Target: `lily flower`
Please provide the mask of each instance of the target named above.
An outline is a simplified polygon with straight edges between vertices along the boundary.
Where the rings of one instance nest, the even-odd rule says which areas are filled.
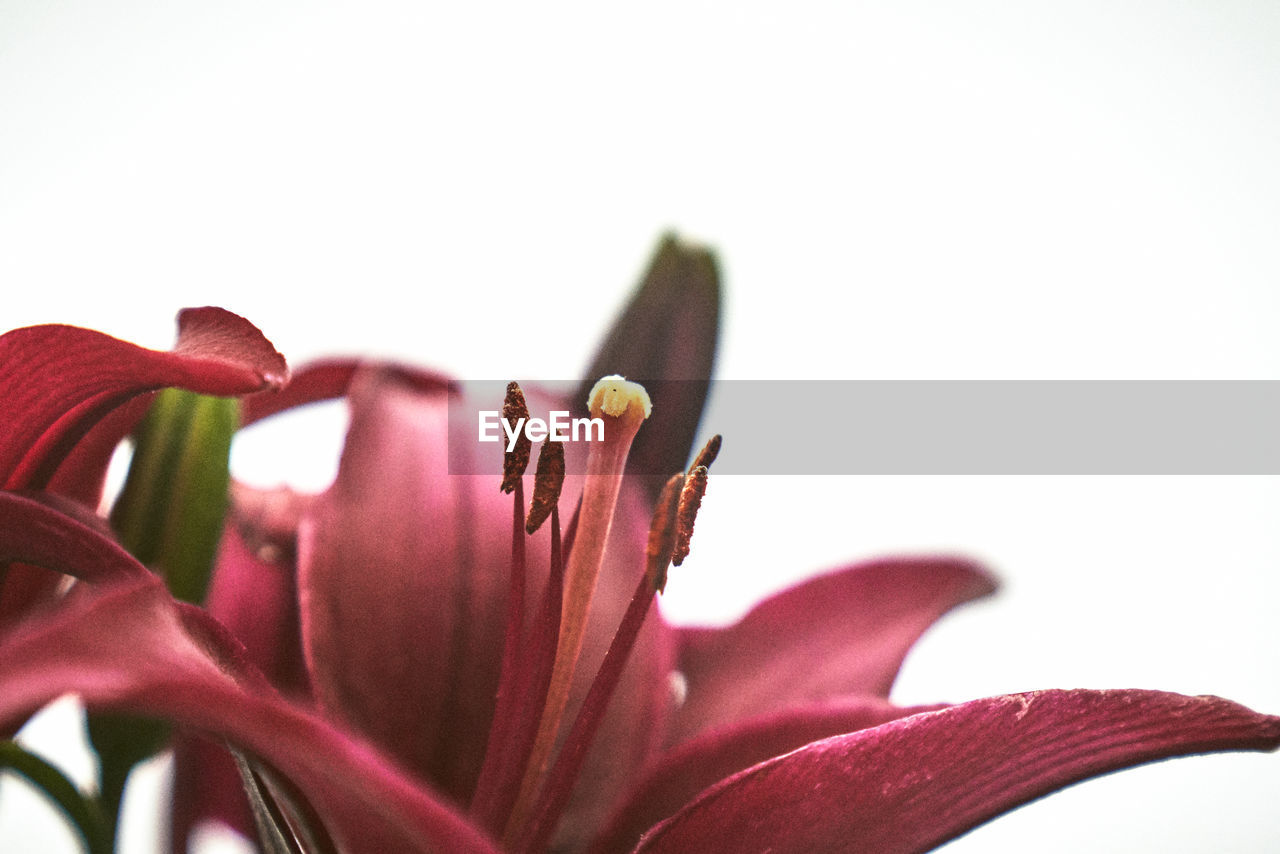
[[[723,629],[674,627],[650,610],[678,547],[684,550],[713,453],[685,465],[702,403],[656,398],[648,420],[642,391],[613,378],[589,397],[592,413],[615,420],[579,475],[543,445],[537,474],[455,475],[447,435],[455,388],[435,375],[400,366],[334,362],[303,370],[280,395],[247,399],[248,421],[308,400],[345,395],[353,417],[334,485],[314,497],[239,491],[206,610],[179,601],[90,518],[46,497],[0,491],[0,561],[81,579],[68,595],[31,604],[0,635],[0,725],[12,726],[64,692],[78,693],[88,708],[158,716],[237,751],[267,845],[302,851],[646,851],[730,850],[924,852],[1013,807],[1079,780],[1157,759],[1221,750],[1273,750],[1280,746],[1280,719],[1225,700],[1137,690],[1047,690],[930,707],[898,708],[887,695],[912,643],[948,610],[994,591],[992,576],[971,561],[939,555],[885,559],[838,569],[781,592]],[[705,285],[710,256],[667,242],[647,283],[602,352],[611,359],[598,373],[699,380],[709,375],[715,320],[714,281]],[[665,333],[628,335],[660,315],[679,318],[684,361],[664,361]],[[659,487],[625,472],[630,451],[680,472]],[[56,425],[80,410],[72,394],[46,393],[35,423]],[[543,413],[559,403],[529,388],[508,403]],[[528,534],[525,492],[549,507],[544,526]],[[71,361],[59,375],[36,378],[55,390],[91,368]],[[104,406],[93,409],[78,432],[111,420]],[[50,428],[13,427],[33,445]],[[663,417],[662,405],[694,407]],[[648,375],[629,363],[648,358]]]

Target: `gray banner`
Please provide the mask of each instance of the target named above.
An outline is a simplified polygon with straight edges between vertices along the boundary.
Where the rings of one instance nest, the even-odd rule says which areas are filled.
[[[711,403],[700,425],[699,442],[717,432],[724,435],[723,452],[714,467],[715,474],[1053,474],[1076,475],[1111,474],[1280,474],[1280,381],[724,381],[713,383]],[[468,383],[466,395],[455,398],[449,435],[456,473],[498,473],[501,465],[501,447],[477,442],[478,411],[500,409],[505,382]],[[648,384],[656,412],[678,383]],[[576,384],[557,384],[561,391]]]

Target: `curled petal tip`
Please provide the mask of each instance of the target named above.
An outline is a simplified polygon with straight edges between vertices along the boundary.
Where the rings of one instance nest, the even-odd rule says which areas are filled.
[[[249,365],[259,380],[261,390],[281,388],[288,383],[290,373],[286,360],[256,326],[242,316],[215,306],[206,306],[197,308],[185,308],[178,313],[178,341],[174,348],[175,353],[197,353],[202,357],[237,365]]]

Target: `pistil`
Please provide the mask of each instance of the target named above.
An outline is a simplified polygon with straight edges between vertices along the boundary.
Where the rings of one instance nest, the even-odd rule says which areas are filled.
[[[528,820],[540,779],[545,771],[569,698],[573,675],[582,647],[587,620],[630,448],[642,422],[650,415],[651,403],[643,387],[615,375],[598,380],[588,397],[590,416],[604,420],[604,440],[589,444],[586,476],[573,545],[565,572],[565,587],[557,650],[541,719],[518,799],[507,827],[508,837]]]

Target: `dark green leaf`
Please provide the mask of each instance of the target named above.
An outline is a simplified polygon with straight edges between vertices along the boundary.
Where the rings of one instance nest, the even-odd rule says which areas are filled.
[[[98,804],[87,797],[56,767],[12,741],[2,741],[0,745],[0,769],[9,769],[22,776],[55,805],[79,833],[89,854],[111,854],[112,846],[111,835]]]

